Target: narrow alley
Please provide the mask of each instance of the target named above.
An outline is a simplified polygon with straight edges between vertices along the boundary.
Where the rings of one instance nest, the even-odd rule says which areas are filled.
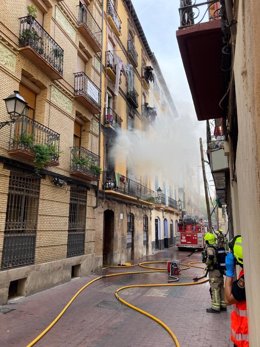
[[[150,319],[123,305],[115,299],[114,292],[120,287],[140,283],[168,283],[168,275],[165,271],[160,273],[144,274],[122,276],[100,280],[84,290],[76,299],[58,322],[35,346],[40,347],[46,346],[51,347],[132,347],[137,346],[148,347],[170,347],[175,345],[168,333],[159,325]],[[138,288],[128,289],[121,294],[122,298],[162,320],[173,331],[182,347],[229,347],[229,311],[216,315],[206,313],[206,308],[210,306],[209,285],[205,283],[200,285],[177,287]],[[46,328],[80,287],[99,275],[94,274],[83,278],[76,278],[67,283],[25,298],[16,299],[1,307],[0,324],[1,347],[24,347]],[[144,261],[166,261],[174,259],[179,259],[183,265],[192,262],[200,262],[201,254],[197,253],[192,254],[188,251],[178,251],[173,247],[166,250],[157,252],[154,256],[147,257]],[[180,282],[192,282],[192,278],[203,274],[203,270],[196,267],[181,271]],[[109,273],[147,270],[136,266],[131,268],[111,268],[104,271]],[[157,264],[159,268],[166,268],[166,264]]]

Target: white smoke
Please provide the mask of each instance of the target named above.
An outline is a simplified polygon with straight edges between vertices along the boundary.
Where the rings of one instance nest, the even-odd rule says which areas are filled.
[[[124,130],[119,131],[115,145],[112,151],[112,156],[120,163],[124,164],[126,157],[129,171],[135,172],[136,176],[147,176],[152,178],[156,176],[162,177],[164,181],[171,183],[180,187],[190,180],[192,175],[200,175],[200,153],[198,129],[198,122],[186,104],[183,104],[178,110],[178,115],[172,114],[158,114],[154,123],[144,130],[135,129],[130,131]]]

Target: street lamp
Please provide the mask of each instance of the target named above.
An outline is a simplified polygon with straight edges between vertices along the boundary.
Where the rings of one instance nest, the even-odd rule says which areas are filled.
[[[157,189],[157,200],[159,204],[161,203],[162,195],[162,191],[160,187]]]
[[[18,91],[13,91],[15,92],[7,97],[8,98],[3,99],[5,102],[7,111],[10,116],[11,121],[0,122],[0,129],[4,127],[6,125],[8,125],[15,122],[21,115],[23,115],[27,105],[27,103],[24,99],[19,93]]]
[[[181,212],[182,210],[182,201],[180,198],[178,201],[178,207]]]

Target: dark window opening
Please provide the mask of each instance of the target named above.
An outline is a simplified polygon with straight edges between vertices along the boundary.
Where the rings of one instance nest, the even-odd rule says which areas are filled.
[[[81,255],[85,254],[84,253],[86,218],[87,193],[87,191],[85,187],[72,186],[71,189],[70,198],[69,219],[68,242],[67,253],[67,257],[71,257]]]
[[[26,278],[22,278],[24,279],[15,280],[10,282],[8,294],[8,300],[16,297],[23,296],[24,294],[24,290],[25,286]]]
[[[75,265],[71,267],[71,278],[76,278],[81,276],[79,276],[80,274],[80,264],[76,265]]]

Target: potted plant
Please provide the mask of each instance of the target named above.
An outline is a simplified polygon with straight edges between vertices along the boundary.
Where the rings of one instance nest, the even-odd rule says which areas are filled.
[[[55,58],[58,58],[62,56],[63,52],[59,47],[56,47],[52,49],[52,52]]]
[[[99,176],[100,175],[102,170],[101,169],[98,165],[92,164],[90,167],[91,172],[96,176]]]
[[[37,8],[33,5],[28,5],[27,8],[27,22],[28,24],[32,24],[37,17]]]
[[[34,161],[35,166],[37,170],[44,168],[46,166],[54,160],[58,160],[59,156],[59,153],[54,145],[44,144],[35,144],[32,149],[34,153],[35,156]]]
[[[35,29],[33,28],[26,28],[21,32],[19,40],[21,45],[23,46],[28,45],[33,45],[38,44],[38,42],[40,38]]]
[[[33,136],[32,134],[28,134],[24,132],[20,134],[21,135],[15,138],[14,143],[18,148],[26,149],[30,149],[31,150],[33,146]]]

